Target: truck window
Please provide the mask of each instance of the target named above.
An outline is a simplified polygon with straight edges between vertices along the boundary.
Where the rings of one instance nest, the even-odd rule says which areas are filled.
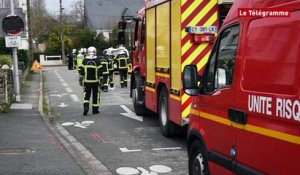
[[[135,20],[134,21],[134,34],[133,38],[134,36],[134,42],[133,40],[134,44],[138,39],[138,28],[139,20],[137,19]]]
[[[144,44],[146,35],[145,24],[146,26],[145,22],[145,18],[143,18],[143,20],[141,22],[142,29],[141,32],[141,44]]]
[[[210,60],[208,64],[204,86],[204,93],[211,93],[221,88],[231,86],[232,82],[235,65],[236,52],[238,44],[239,32],[239,25],[236,25],[229,27],[223,31],[220,35],[218,40],[212,52]]]

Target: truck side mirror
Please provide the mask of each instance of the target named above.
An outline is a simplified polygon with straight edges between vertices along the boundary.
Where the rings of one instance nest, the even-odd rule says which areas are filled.
[[[183,76],[183,88],[186,94],[187,94],[191,96],[197,96],[199,92],[198,89],[198,71],[196,65],[187,65],[184,67]]]

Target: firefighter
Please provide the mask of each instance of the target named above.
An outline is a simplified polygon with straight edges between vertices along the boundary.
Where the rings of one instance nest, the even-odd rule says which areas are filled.
[[[108,65],[108,61],[105,56],[101,56],[100,58],[100,62],[102,69],[101,67],[101,72],[102,76],[100,78],[100,84],[102,91],[106,92],[108,91],[108,87],[109,79],[108,80],[109,74]]]
[[[96,52],[96,48],[92,46],[88,48],[88,52],[87,57],[83,60],[82,65],[80,68],[80,74],[83,78],[83,82],[84,94],[83,93],[84,103],[83,101],[84,110],[83,115],[86,116],[89,110],[89,102],[91,94],[92,94],[92,113],[95,114],[99,113],[100,98],[99,83],[99,78],[101,75],[100,71],[101,67],[99,59],[97,59]]]
[[[114,60],[115,56],[113,54],[114,49],[111,47],[107,49],[106,48],[103,52],[104,57],[105,56],[108,61],[108,65],[109,77],[108,75],[109,83],[109,87],[107,87],[111,90],[114,90],[114,70],[115,72],[114,64]]]
[[[114,55],[113,55],[110,53],[108,53],[107,58],[108,62],[109,78],[109,89],[113,90],[114,88],[114,70],[115,72],[114,67],[114,57],[115,59]]]
[[[67,55],[68,61],[68,68],[69,70],[73,70],[74,66],[74,59],[73,55],[74,51],[76,54],[76,50],[74,48],[72,52],[72,54],[70,51]]]
[[[74,49],[72,50],[73,64],[73,69],[76,68],[77,68],[77,58],[76,49]],[[78,50],[78,52],[79,52],[79,51]]]
[[[83,54],[83,49],[81,49],[78,51],[78,55],[76,56],[77,64],[77,68],[79,72],[79,68],[82,64],[82,62],[85,57]]]
[[[124,50],[120,50],[118,54],[116,59],[118,71],[119,71],[120,80],[121,88],[127,87],[127,82],[128,66],[128,56]]]

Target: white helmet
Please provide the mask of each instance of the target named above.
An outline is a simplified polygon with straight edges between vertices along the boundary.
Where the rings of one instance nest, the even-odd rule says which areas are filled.
[[[118,55],[122,55],[127,53],[123,50],[119,50]]]
[[[76,53],[76,49],[73,49],[72,52],[74,55]]]
[[[92,46],[88,48],[87,53],[88,51],[88,56],[93,56],[91,57],[96,56],[96,48]]]
[[[118,58],[126,57],[126,52],[123,50],[119,50],[117,57]]]

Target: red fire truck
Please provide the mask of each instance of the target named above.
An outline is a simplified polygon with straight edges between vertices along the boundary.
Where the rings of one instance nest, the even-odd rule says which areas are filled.
[[[133,51],[131,82],[131,94],[135,111],[137,115],[143,115],[148,110],[158,113],[159,117],[161,131],[164,136],[168,136],[172,135],[176,125],[182,126],[188,124],[188,115],[190,111],[191,103],[191,97],[185,94],[182,89],[182,71],[185,65],[190,64],[196,64],[199,70],[206,64],[210,52],[218,29],[229,10],[233,1],[227,0],[195,0],[145,0],[145,7],[139,11],[137,16],[132,39]]]
[[[289,175],[295,175],[300,174],[298,169],[300,156],[300,32],[300,0],[237,0],[233,5],[221,28],[208,61],[202,74],[198,72],[196,65],[187,65],[184,69],[183,87],[186,93],[194,96],[191,109],[188,136],[189,175],[203,175],[212,174],[221,175],[233,174],[250,175],[254,174]]]

